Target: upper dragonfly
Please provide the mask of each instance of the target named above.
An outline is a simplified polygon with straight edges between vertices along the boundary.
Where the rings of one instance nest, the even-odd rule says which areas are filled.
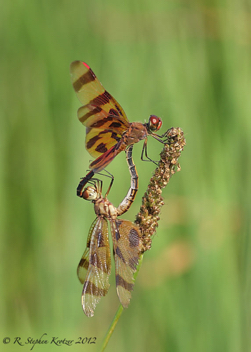
[[[120,105],[104,88],[92,70],[86,63],[79,61],[73,61],[70,67],[71,77],[73,86],[79,100],[84,105],[78,109],[78,118],[86,127],[86,148],[92,157],[96,158],[89,166],[91,170],[81,181],[77,190],[77,195],[82,197],[84,185],[92,178],[94,174],[104,169],[114,158],[117,154],[124,150],[129,146],[143,139],[144,141],[141,157],[142,161],[144,152],[146,157],[150,160],[147,155],[147,138],[149,134],[160,142],[164,143],[163,139],[165,134],[158,136],[155,132],[159,130],[162,124],[161,118],[151,114],[147,123],[134,122],[130,123],[127,118],[125,113]]]

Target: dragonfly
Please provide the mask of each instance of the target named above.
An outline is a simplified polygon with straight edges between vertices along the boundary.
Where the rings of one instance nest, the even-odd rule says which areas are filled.
[[[77,195],[82,197],[84,187],[89,180],[97,173],[103,170],[120,152],[125,150],[128,146],[144,140],[141,156],[142,161],[145,155],[148,161],[152,161],[147,154],[147,137],[150,135],[162,143],[165,143],[166,133],[159,135],[155,133],[161,128],[162,124],[161,118],[151,114],[147,123],[134,122],[130,123],[124,111],[118,102],[104,88],[90,67],[85,62],[75,61],[70,64],[71,81],[78,98],[83,105],[78,110],[77,114],[79,119],[86,127],[86,140],[85,142],[86,148],[92,157],[96,158],[89,166],[90,170],[85,177],[81,179],[79,186],[77,188]]]
[[[140,257],[142,246],[141,236],[139,228],[130,221],[116,218],[129,209],[136,195],[138,188],[138,175],[131,154],[132,148],[127,149],[127,160],[131,176],[131,186],[126,196],[117,208],[107,199],[107,191],[104,198],[102,195],[102,181],[94,178],[88,182],[93,185],[85,188],[83,192],[83,198],[93,202],[96,215],[97,216],[90,228],[87,240],[87,247],[79,263],[77,270],[77,274],[80,281],[83,285],[82,298],[82,305],[84,313],[89,317],[93,317],[95,308],[101,297],[107,294],[109,287],[109,278],[111,271],[111,259],[108,234],[108,224],[109,222],[113,241],[113,251],[115,264],[116,288],[118,297],[123,307],[127,308],[129,304],[134,284],[134,276]]]

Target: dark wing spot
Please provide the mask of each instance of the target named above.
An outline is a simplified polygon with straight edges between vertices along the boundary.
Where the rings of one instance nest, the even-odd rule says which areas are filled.
[[[102,271],[106,273],[108,273],[109,269],[106,263],[105,261],[104,263],[103,257],[101,257],[96,253],[92,253],[89,258],[89,263],[95,267],[100,269]]]
[[[109,127],[113,127],[117,128],[121,127],[121,123],[119,122],[112,122],[109,126]]]
[[[130,257],[129,260],[129,266],[134,270],[132,271],[136,271],[136,268],[138,264],[138,259],[140,258],[136,257]]]
[[[78,119],[83,123],[90,117],[98,113],[102,110],[101,108],[97,106],[96,108],[95,106],[95,108],[91,110],[80,118]]]
[[[94,266],[96,267],[100,267],[99,264],[99,259],[96,253],[92,253],[89,258],[89,263]]]
[[[109,115],[115,116],[119,116],[119,115],[118,111],[112,108],[109,110]]]
[[[100,143],[95,149],[97,152],[104,153],[108,150],[107,149],[104,143]]]
[[[98,135],[96,136],[95,136],[88,141],[86,145],[87,149],[91,148],[101,137]]]
[[[123,116],[123,115],[118,105],[116,103],[115,106],[121,116]]]
[[[129,241],[130,247],[138,247],[139,245],[139,235],[137,231],[135,230],[137,229],[132,228],[129,233]]]
[[[116,149],[117,143],[116,145],[112,147],[108,150],[107,151],[106,153],[101,155],[90,164],[90,168],[94,168],[96,164],[100,163],[99,162],[104,160],[104,158],[107,160],[109,160],[108,156],[110,156],[110,154],[114,154],[113,153]],[[111,158],[113,158],[112,156]]]
[[[89,266],[89,261],[85,259],[81,258],[80,263],[79,261],[79,266],[83,267],[87,270]]]
[[[89,238],[87,242],[87,248],[90,248],[91,238]],[[81,183],[81,182],[80,181],[80,183]]]
[[[100,95],[93,99],[90,103],[91,104],[99,106],[106,105],[108,102],[109,104],[110,99],[112,98],[110,94],[106,91],[104,93]]]
[[[93,283],[89,281],[85,281],[83,288],[83,293],[88,294],[95,296],[105,296],[108,291],[101,288],[99,288],[93,284]]]
[[[112,121],[113,119],[113,118],[108,116],[108,117],[102,119],[92,124],[90,127],[94,127],[98,128],[103,126],[103,125],[109,121]],[[102,110],[101,108],[100,110]]]
[[[115,232],[115,237],[117,241],[120,239],[120,235],[118,229],[116,229]]]
[[[109,129],[105,129],[98,134],[100,135],[108,133],[111,133],[111,130]]]
[[[121,225],[122,221],[117,219],[116,218],[115,225],[116,225],[115,232],[115,237],[117,241],[120,239],[119,226]]]
[[[111,137],[109,138],[112,138],[116,140],[116,141],[120,141],[121,140],[121,136],[117,136],[119,135],[115,132],[108,129],[105,129],[99,133],[99,137],[100,136],[103,134],[111,133]]]
[[[116,275],[116,286],[120,286],[124,288],[129,291],[132,291],[133,289],[134,284],[133,286],[133,284],[129,283],[123,279],[120,275]]]
[[[82,86],[90,82],[95,80],[96,77],[92,70],[91,69],[88,71],[76,80],[73,84],[74,89],[77,93],[82,87]]]
[[[121,251],[120,250],[118,246],[117,247],[115,251],[116,255],[125,263],[125,260],[123,256]]]
[[[104,241],[104,240],[101,230],[98,234],[97,243],[98,241],[98,247],[100,248],[101,247],[105,247],[106,245]]]
[[[111,137],[112,138],[116,140],[118,143],[120,141],[121,137],[118,136],[116,132],[112,132]]]

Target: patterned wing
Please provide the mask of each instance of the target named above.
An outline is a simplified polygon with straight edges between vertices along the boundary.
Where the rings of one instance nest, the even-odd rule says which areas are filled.
[[[95,308],[101,297],[101,296],[105,296],[109,288],[109,277],[111,270],[111,261],[109,244],[108,233],[108,227],[107,220],[101,217],[95,219],[92,225],[88,236],[87,247],[80,261],[77,272],[80,281],[84,284],[82,294],[82,304],[85,314],[89,317],[93,316]]]
[[[107,92],[99,81],[94,73],[86,63],[79,61],[74,61],[70,67],[72,82],[75,91],[81,103],[85,104],[78,109],[78,118],[86,127],[86,148],[91,155],[96,158],[103,154],[118,142],[121,138],[122,133],[127,130],[129,126],[129,122],[122,108],[116,100]]]
[[[142,246],[141,242],[140,233],[138,227],[131,222],[127,220],[117,220],[111,221],[111,230],[112,232],[115,264],[116,282],[117,292],[119,299],[121,303],[124,308],[128,307],[130,300],[134,284],[134,280],[133,276],[136,270],[138,263]]]
[[[77,275],[79,279],[79,280],[83,285],[85,280],[87,271],[89,266],[89,259],[90,249],[91,239],[95,225],[97,221],[97,217],[92,224],[88,234],[86,248],[82,256],[77,268]]]

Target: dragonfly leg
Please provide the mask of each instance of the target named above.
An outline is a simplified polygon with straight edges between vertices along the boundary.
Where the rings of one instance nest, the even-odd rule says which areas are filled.
[[[105,197],[107,197],[109,193],[111,188],[114,181],[114,176],[109,172],[105,169],[103,170],[105,173],[98,172],[97,174],[99,174],[99,175],[107,177],[111,179],[111,181],[107,191],[105,195]]]
[[[112,177],[110,184],[105,195],[105,197],[106,199],[108,195],[112,186],[114,179],[114,177]]]
[[[102,189],[103,181],[100,179],[96,178],[93,178],[87,182],[92,185],[95,189],[96,187],[98,191],[98,193],[102,193]]]
[[[152,162],[157,165],[158,165],[158,162],[153,160],[149,157],[148,158],[147,151],[147,138],[146,138],[143,145],[141,156],[141,160],[144,161]],[[146,158],[145,160],[144,158],[144,154]]]
[[[167,143],[167,139],[166,132],[162,135],[158,135],[154,133],[151,134],[151,136],[160,142],[160,143],[165,144]]]

